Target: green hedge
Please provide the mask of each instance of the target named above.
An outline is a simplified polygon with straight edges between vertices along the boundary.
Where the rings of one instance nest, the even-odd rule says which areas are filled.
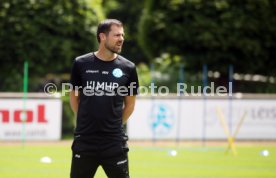
[[[73,136],[75,121],[75,117],[73,111],[71,109],[70,104],[70,100],[69,96],[65,96],[63,97],[62,98],[63,105],[62,112],[62,139],[70,138],[74,137]]]

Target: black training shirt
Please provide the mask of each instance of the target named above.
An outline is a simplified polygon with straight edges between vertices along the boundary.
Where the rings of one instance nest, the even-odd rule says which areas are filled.
[[[82,56],[77,57],[74,61],[71,74],[71,83],[75,90],[80,90],[80,101],[77,116],[77,124],[75,132],[75,140],[72,147],[73,151],[82,152],[94,152],[105,149],[104,147],[112,147],[112,143],[122,143],[124,135],[122,119],[122,112],[124,96],[136,95],[139,84],[136,69],[134,63],[133,63],[119,55],[113,61],[105,61],[98,59],[93,53],[89,53]]]

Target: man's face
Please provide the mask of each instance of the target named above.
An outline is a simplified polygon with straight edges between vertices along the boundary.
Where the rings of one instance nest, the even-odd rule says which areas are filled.
[[[122,49],[122,47],[124,40],[124,31],[123,27],[118,26],[116,25],[112,25],[110,31],[106,37],[106,41],[104,42],[105,48],[114,53],[120,53]]]

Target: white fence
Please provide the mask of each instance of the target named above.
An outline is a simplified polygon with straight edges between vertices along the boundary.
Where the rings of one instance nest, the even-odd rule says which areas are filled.
[[[19,93],[17,97],[13,94],[9,95],[3,95],[3,93],[0,97],[0,140],[57,140],[61,139],[61,131],[62,109],[62,102],[60,98],[54,98],[46,97],[43,95],[35,94],[31,95],[31,99],[29,99],[25,102],[19,97],[23,95]],[[25,117],[25,121],[23,122],[24,117]]]
[[[129,137],[134,140],[173,139],[189,139],[193,140],[210,139],[225,139],[226,135],[218,117],[217,109],[221,110],[225,117],[226,123],[231,133],[233,134],[243,114],[246,113],[245,119],[237,136],[237,139],[244,140],[276,140],[276,99],[275,95],[242,95],[242,97],[230,99],[226,97],[209,97],[205,99],[201,97],[186,97],[180,98],[176,96],[162,97],[138,97],[136,104],[135,110],[128,122],[127,128]],[[0,94],[0,140],[19,140],[23,139],[30,140],[59,140],[61,136],[62,104],[61,98],[47,97],[37,94],[30,94],[26,103],[22,100],[22,94],[17,95],[13,94],[9,97]],[[22,123],[23,108],[26,107],[26,121]]]
[[[134,140],[137,139],[149,140],[154,139],[189,139],[193,140],[210,139],[225,139],[226,135],[223,127],[219,119],[217,109],[221,110],[225,118],[226,124],[232,134],[234,133],[236,128],[244,113],[246,113],[244,121],[237,136],[237,139],[244,140],[276,140],[276,101],[275,96],[269,95],[237,95],[240,97],[230,99],[226,97],[210,97],[206,99],[199,97],[184,97],[180,99],[179,97],[157,97],[153,98],[149,97],[138,97],[135,110],[128,122],[128,134],[130,138]]]

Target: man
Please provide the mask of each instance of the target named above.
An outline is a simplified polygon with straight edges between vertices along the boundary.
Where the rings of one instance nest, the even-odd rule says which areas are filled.
[[[138,83],[138,79],[135,65],[131,62],[118,54],[121,52],[124,39],[124,31],[122,23],[115,19],[107,19],[100,23],[97,30],[97,39],[99,43],[98,51],[80,56],[75,59],[72,67],[71,80],[74,90],[70,92],[70,98],[71,108],[77,116],[77,124],[74,136],[74,140],[72,146],[72,151],[71,178],[90,178],[94,176],[98,167],[102,166],[106,174],[110,178],[129,178],[128,157],[128,148],[126,143],[127,137],[124,133],[123,124],[125,124],[132,113],[134,109],[135,101],[135,95],[137,95]]]

